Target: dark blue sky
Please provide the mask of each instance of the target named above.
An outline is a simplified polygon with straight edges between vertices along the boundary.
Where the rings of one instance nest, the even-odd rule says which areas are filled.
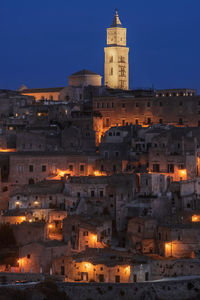
[[[0,0],[0,88],[17,89],[21,84],[25,84],[29,87],[46,87],[63,86],[68,84],[68,76],[72,73],[85,68],[104,75],[104,47],[106,43],[106,29],[112,22],[115,7],[117,6],[122,23],[127,29],[127,43],[130,48],[130,87],[151,87],[153,83],[156,88],[179,88],[186,87],[197,88],[200,93],[200,0],[128,0],[124,1],[114,0],[87,0],[83,1],[61,0]]]

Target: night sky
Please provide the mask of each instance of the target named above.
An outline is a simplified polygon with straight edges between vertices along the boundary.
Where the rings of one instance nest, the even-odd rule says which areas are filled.
[[[155,88],[197,88],[200,93],[200,0],[194,0],[115,0],[104,0],[100,1],[94,0],[77,1],[67,0],[0,0],[0,88],[7,89],[18,89],[22,83],[31,88],[64,86],[68,85],[68,78],[70,74],[85,68],[103,75],[104,71],[104,47],[106,43],[106,28],[111,24],[117,7],[122,24],[127,28],[127,44],[130,48],[129,54],[130,62],[130,88],[151,87],[153,83]]]

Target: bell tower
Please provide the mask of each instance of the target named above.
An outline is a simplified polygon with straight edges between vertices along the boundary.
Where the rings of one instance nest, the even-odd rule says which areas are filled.
[[[116,10],[115,15],[111,26],[107,30],[107,47],[104,48],[105,55],[104,74],[104,82],[105,86],[116,89],[122,89],[129,90],[129,66],[128,57],[129,49],[126,45],[126,28],[123,27],[119,17],[117,9]]]

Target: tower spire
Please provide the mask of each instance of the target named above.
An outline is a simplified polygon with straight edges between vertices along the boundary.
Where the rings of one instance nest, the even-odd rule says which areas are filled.
[[[115,11],[115,15],[113,21],[111,25],[111,27],[122,27],[122,24],[119,18],[118,11],[116,7]]]

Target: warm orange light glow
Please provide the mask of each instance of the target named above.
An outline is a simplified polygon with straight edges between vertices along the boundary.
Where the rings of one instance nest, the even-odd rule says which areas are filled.
[[[94,171],[94,176],[106,176],[106,173],[105,172],[101,172],[97,170]]]
[[[187,178],[187,170],[185,169],[181,169],[183,170],[179,170],[179,176],[184,180],[188,179]]]
[[[64,170],[58,169],[57,168],[56,175],[52,177],[49,177],[49,179],[54,180],[59,180],[63,177],[68,174],[70,174],[73,172],[68,169]]]
[[[53,226],[54,225],[50,224],[49,223],[48,228],[53,228]]]
[[[94,242],[97,242],[97,235],[96,234],[92,234],[91,236],[91,240]]]
[[[34,201],[34,205],[39,205],[39,202],[38,201]]]
[[[130,273],[130,266],[126,266],[128,267],[125,267],[124,272],[125,270],[125,274],[129,275]]]
[[[85,265],[85,269],[91,269],[93,265],[91,263],[87,262],[85,262],[84,265]]]
[[[193,215],[192,218],[192,222],[200,222],[200,215]]]
[[[21,222],[25,221],[26,219],[26,217],[24,216],[21,217]]]
[[[11,149],[13,148],[8,148],[6,149],[0,148],[0,152],[16,152],[16,149],[15,148]]]
[[[29,221],[31,224],[32,220],[32,219],[30,219]]]

